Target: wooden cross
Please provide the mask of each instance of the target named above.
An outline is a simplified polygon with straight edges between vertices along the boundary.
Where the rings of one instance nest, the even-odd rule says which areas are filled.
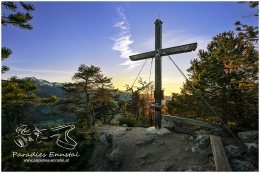
[[[193,43],[179,46],[162,49],[162,23],[164,23],[160,20],[158,18],[155,22],[155,50],[153,51],[148,52],[140,54],[130,56],[130,59],[133,61],[141,60],[155,57],[155,96],[154,94],[155,100],[155,104],[150,105],[155,109],[155,128],[160,130],[161,126],[161,110],[162,106],[161,101],[163,96],[161,76],[162,76],[161,68],[162,70],[161,63],[161,56],[171,55],[173,54],[177,54],[194,51],[197,47],[197,43]]]

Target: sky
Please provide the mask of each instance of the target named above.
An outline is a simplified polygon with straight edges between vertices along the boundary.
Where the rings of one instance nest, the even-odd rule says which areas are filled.
[[[184,73],[187,74],[187,70],[190,66],[190,60],[197,58],[199,49],[206,49],[207,45],[216,34],[235,29],[234,23],[239,20],[243,23],[254,25],[258,25],[258,20],[254,17],[245,17],[255,12],[247,6],[236,2],[124,2],[31,2],[35,7],[35,11],[32,12],[33,18],[31,22],[33,30],[25,30],[12,26],[2,26],[2,46],[10,48],[13,52],[10,57],[1,63],[10,67],[10,71],[2,74],[2,78],[6,79],[12,76],[25,77],[35,77],[53,82],[72,82],[72,76],[77,70],[80,64],[93,65],[101,68],[102,72],[105,76],[111,77],[115,88],[125,90],[125,84],[132,85],[145,60],[132,62],[128,56],[135,54],[154,50],[154,21],[159,18],[163,22],[162,27],[162,48],[164,48],[197,42],[198,46],[197,51],[171,56]],[[165,91],[165,95],[171,95],[172,92],[179,92],[182,85],[185,80],[171,62],[168,57],[162,57],[162,87]],[[148,59],[140,76],[144,80],[149,81],[149,74],[152,60]],[[152,65],[151,81],[154,81],[154,61]],[[2,8],[2,14],[6,11]]]

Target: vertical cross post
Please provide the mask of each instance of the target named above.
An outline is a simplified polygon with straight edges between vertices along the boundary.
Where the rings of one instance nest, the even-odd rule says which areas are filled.
[[[162,100],[161,96],[162,82],[161,77],[162,79],[162,68],[160,52],[162,47],[162,21],[158,19],[155,22],[155,49],[156,53],[155,60],[155,104],[159,107],[155,108],[155,127],[156,129],[160,129],[161,127],[161,100]]]
[[[155,100],[155,104],[151,104],[151,106],[150,107],[155,109],[155,128],[160,130],[161,126],[161,118],[162,120],[161,112],[162,106],[161,101],[163,96],[162,87],[162,70],[161,57],[164,56],[183,53],[190,52],[196,50],[197,46],[197,43],[194,43],[178,46],[162,49],[162,24],[163,22],[161,20],[157,19],[154,24],[155,24],[155,50],[153,51],[143,53],[135,55],[131,55],[130,58],[132,61],[136,61],[155,57],[155,94],[154,92]]]

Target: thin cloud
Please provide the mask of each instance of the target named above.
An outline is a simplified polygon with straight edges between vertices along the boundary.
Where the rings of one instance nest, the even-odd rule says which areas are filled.
[[[129,56],[137,53],[133,51],[130,47],[130,45],[134,43],[134,42],[131,37],[132,37],[130,33],[130,25],[124,13],[124,9],[120,8],[117,8],[116,12],[118,16],[118,20],[117,21],[114,25],[114,27],[118,29],[119,31],[115,39],[113,39],[114,43],[113,47],[111,48],[114,50],[120,52],[120,57],[128,60],[120,64],[121,65],[128,66],[127,70],[130,70],[134,68],[140,64],[139,62],[134,62],[129,60]]]
[[[126,60],[128,61],[124,61],[126,62],[119,64],[122,65],[128,66],[129,67],[124,70],[131,70],[140,65],[139,64],[139,63],[134,62],[136,61]]]

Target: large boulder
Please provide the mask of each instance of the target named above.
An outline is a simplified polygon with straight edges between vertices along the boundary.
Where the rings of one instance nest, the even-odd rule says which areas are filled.
[[[165,120],[162,116],[162,120],[161,123],[162,127],[172,130],[174,130],[174,129],[176,125],[173,121],[168,121],[166,118]]]
[[[242,156],[242,154],[241,150],[237,147],[233,145],[227,145],[229,146],[225,146],[225,150],[228,158],[231,159],[238,158]]]
[[[256,155],[257,155],[258,151],[258,144],[255,142],[251,142],[253,143],[244,143],[247,148],[249,152],[250,153]]]
[[[233,171],[255,171],[256,167],[255,169],[254,165],[247,161],[243,161],[235,159],[231,160],[230,164],[232,168]]]
[[[209,146],[210,142],[210,140],[209,135],[205,134],[199,134],[195,140],[198,145],[199,148],[202,149],[207,148]]]
[[[258,131],[254,130],[250,131],[248,131],[240,132],[238,133],[238,137],[245,143],[249,143],[253,142],[258,141]]]
[[[195,145],[192,146],[191,150],[192,152],[196,152],[204,155],[211,156],[212,154],[212,150],[211,148],[209,135],[205,134],[199,134],[195,140]]]
[[[258,155],[258,131],[254,130],[250,131],[246,131],[238,133],[238,137],[244,142],[244,144],[247,148],[248,153],[252,154],[253,155]]]

